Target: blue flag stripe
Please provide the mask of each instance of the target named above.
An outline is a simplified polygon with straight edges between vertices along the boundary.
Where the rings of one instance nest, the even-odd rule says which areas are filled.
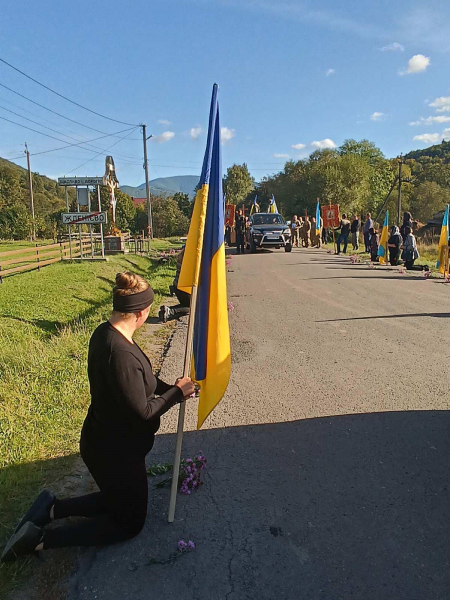
[[[207,360],[208,326],[211,270],[212,259],[224,241],[224,213],[222,199],[221,155],[219,111],[216,94],[214,110],[215,116],[213,121],[214,127],[213,142],[211,148],[209,166],[209,190],[203,244],[200,277],[195,318],[194,353],[195,379],[200,381],[206,378]]]

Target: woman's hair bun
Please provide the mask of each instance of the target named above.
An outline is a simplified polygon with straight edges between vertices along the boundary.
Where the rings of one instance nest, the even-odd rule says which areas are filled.
[[[148,283],[140,276],[131,272],[122,272],[116,274],[115,281],[116,285],[114,289],[114,294],[125,295],[137,293],[143,291],[149,287]]]

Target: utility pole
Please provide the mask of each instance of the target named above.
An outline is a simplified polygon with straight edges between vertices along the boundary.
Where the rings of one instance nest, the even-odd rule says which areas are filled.
[[[145,177],[146,189],[147,207],[148,225],[150,229],[150,238],[153,239],[153,233],[152,212],[151,205],[150,190],[148,170],[147,145],[147,140],[153,137],[153,134],[147,137],[146,134],[146,124],[141,124],[143,136],[144,154],[144,161]]]
[[[31,236],[31,240],[34,241],[35,239],[35,221],[34,202],[33,193],[32,176],[30,164],[30,154],[28,150],[27,143],[25,143],[25,153],[27,157],[28,175],[29,186],[30,202],[31,213],[33,222],[32,225]]]
[[[397,223],[400,224],[401,220],[401,195],[402,173],[402,161],[403,163],[402,155],[400,155],[400,158],[398,162],[399,166],[398,181],[398,208],[397,210],[398,214]]]

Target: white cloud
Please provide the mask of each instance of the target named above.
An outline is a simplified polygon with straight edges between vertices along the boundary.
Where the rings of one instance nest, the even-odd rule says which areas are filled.
[[[450,111],[450,96],[448,97],[441,97],[437,98],[432,102],[428,105],[431,107],[436,108],[437,113],[438,112],[446,112]]]
[[[227,127],[222,127],[221,130],[221,137],[222,143],[225,143],[229,141],[234,137],[235,137],[235,129],[230,129]]]
[[[398,51],[402,52],[405,50],[404,46],[396,42],[389,44],[379,49],[383,52],[388,51]]]
[[[168,120],[164,119],[160,119],[159,121],[158,119],[158,124],[166,126],[169,126],[173,124]]]
[[[385,113],[379,112],[374,112],[370,117],[371,120],[374,121],[379,121],[384,120],[385,116]]]
[[[162,135],[155,136],[151,139],[153,139],[158,143],[164,143],[169,141],[174,138],[175,134],[175,133],[170,131],[166,131],[161,134]]]
[[[418,73],[426,70],[430,63],[430,58],[425,56],[421,54],[417,54],[412,57],[408,62],[408,67],[404,70],[399,72],[400,75],[411,74]]]
[[[327,70],[325,74],[327,77],[335,74],[336,73],[335,69],[330,68],[330,69]]]
[[[447,142],[450,138],[450,128],[447,128],[443,131],[442,138],[445,139]]]
[[[321,141],[313,141],[311,145],[313,148],[318,149],[332,149],[336,147],[336,144],[331,139],[327,138]]]
[[[197,139],[199,137],[203,130],[201,127],[190,128],[189,134],[193,139]]]
[[[289,154],[279,153],[274,153],[274,157],[277,158],[289,158]]]
[[[450,122],[450,117],[446,116],[430,116],[426,118],[422,117],[417,121],[411,122],[408,124],[412,126],[425,125],[431,125],[434,123],[441,123]]]
[[[417,141],[421,141],[425,143],[435,144],[441,141],[442,137],[441,135],[437,133],[432,133],[434,134],[423,134],[415,136],[414,136],[413,140]]]
[[[305,144],[299,143],[297,144],[295,144],[291,146],[294,149],[300,150],[305,148],[306,146]]]

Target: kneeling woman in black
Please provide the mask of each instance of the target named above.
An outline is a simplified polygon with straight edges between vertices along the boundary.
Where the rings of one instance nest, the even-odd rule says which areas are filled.
[[[153,290],[141,276],[126,272],[117,274],[113,297],[113,310],[110,320],[97,327],[90,340],[88,358],[88,375],[90,384],[91,402],[81,433],[80,448],[81,455],[99,488],[98,492],[75,498],[59,499],[46,489],[41,493],[19,524],[4,550],[1,560],[6,561],[37,551],[70,546],[89,546],[116,543],[136,536],[142,529],[146,520],[148,491],[145,457],[153,446],[155,434],[160,427],[160,417],[174,405],[192,396],[194,387],[190,378],[180,378],[171,386],[154,376],[149,360],[132,338],[133,334],[147,319],[153,299]],[[86,519],[49,528],[44,528],[49,522],[74,516]]]

